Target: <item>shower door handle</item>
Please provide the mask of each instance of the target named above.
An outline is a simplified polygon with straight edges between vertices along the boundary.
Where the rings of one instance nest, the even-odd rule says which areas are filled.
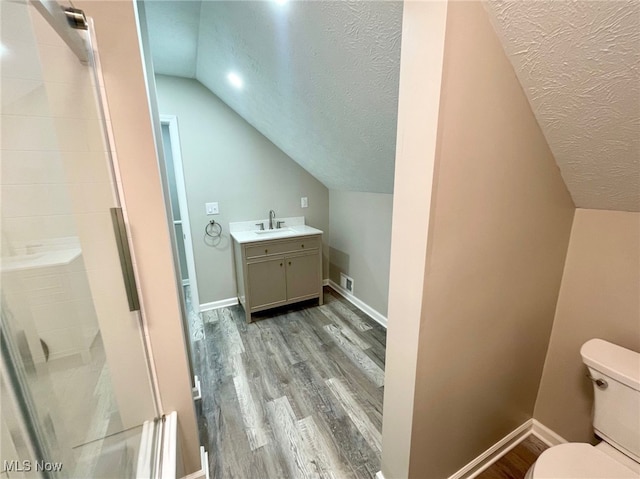
[[[127,236],[127,232],[121,207],[114,207],[110,209],[112,221],[124,282],[130,311],[138,311],[140,307],[138,292],[133,268],[133,264]]]

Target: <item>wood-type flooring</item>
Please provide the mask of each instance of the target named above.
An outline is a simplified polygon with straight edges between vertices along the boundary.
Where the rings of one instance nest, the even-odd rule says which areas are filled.
[[[536,437],[532,435],[530,435],[489,468],[476,477],[479,479],[524,479],[525,475],[529,468],[543,451],[549,447]]]
[[[190,318],[192,333],[191,343],[195,373],[201,380],[202,400],[198,402],[202,443],[208,445],[211,479],[330,478],[373,478],[380,469],[381,436],[386,330],[330,289],[324,288],[324,306],[318,306],[317,301],[286,307],[255,315],[256,322],[246,324],[242,308],[238,306],[203,312],[196,318]]]

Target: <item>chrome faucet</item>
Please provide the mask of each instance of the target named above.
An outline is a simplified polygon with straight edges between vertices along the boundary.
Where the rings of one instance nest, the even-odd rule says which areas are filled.
[[[276,215],[274,210],[270,210],[269,213],[269,228],[270,230],[274,229],[273,222],[275,218]]]

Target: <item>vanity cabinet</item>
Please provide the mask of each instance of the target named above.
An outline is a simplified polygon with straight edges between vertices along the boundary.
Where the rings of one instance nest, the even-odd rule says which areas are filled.
[[[240,243],[234,240],[234,260],[239,303],[244,307],[247,322],[252,322],[251,313],[300,301],[317,298],[322,305],[322,244],[320,234],[293,238],[264,240],[250,243]]]
[[[263,308],[281,305],[287,301],[285,262],[285,258],[274,258],[276,259],[254,260],[246,263],[247,281],[247,289],[251,294],[250,303],[254,308]]]
[[[319,294],[322,288],[320,272],[321,262],[318,262],[318,253],[308,253],[304,254],[286,257],[286,284],[287,298],[289,302],[301,301]]]

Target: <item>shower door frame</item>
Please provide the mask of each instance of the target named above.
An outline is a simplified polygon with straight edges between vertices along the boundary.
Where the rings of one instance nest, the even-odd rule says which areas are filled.
[[[95,107],[103,126],[104,140],[108,146],[103,156],[108,165],[112,188],[112,198],[117,210],[122,210],[123,198],[116,172],[114,140],[107,121],[107,106],[103,84],[101,67],[96,45],[95,30],[91,19],[87,19],[86,37],[84,38],[69,25],[63,7],[53,0],[25,0],[25,4],[31,5],[52,28],[65,43],[82,64],[87,65],[95,81]],[[9,397],[19,416],[15,418],[25,438],[27,449],[34,459],[46,460],[51,458],[51,447],[39,423],[40,415],[33,403],[33,394],[23,377],[25,372],[16,344],[11,334],[11,326],[3,305],[1,344],[2,352],[1,371]],[[160,398],[157,374],[154,368],[149,337],[144,319],[139,307],[130,301],[130,310],[136,317],[144,356],[150,394],[155,416],[154,423],[161,417],[163,411]],[[149,471],[155,473],[162,470],[161,450],[158,446],[154,450],[158,453]],[[34,469],[42,477],[59,477],[56,471],[40,470]],[[129,286],[134,288],[133,295],[137,294],[136,278],[132,273]],[[161,440],[162,428],[150,439],[159,444]],[[120,231],[130,248],[130,236],[124,231]],[[129,289],[125,280],[125,290]]]

